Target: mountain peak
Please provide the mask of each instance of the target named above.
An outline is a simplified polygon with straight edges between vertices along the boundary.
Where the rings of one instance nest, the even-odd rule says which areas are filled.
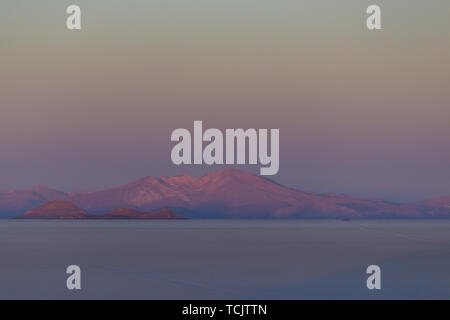
[[[188,175],[178,175],[180,176],[166,177],[162,177],[161,180],[162,181],[166,183],[171,185],[184,184],[191,184],[198,180],[198,179]]]

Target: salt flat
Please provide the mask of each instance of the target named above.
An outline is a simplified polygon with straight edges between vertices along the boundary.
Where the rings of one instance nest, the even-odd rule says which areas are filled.
[[[55,299],[312,299],[351,299],[450,298],[450,220],[357,220],[353,221],[311,220],[181,220],[159,221],[46,221],[0,220],[0,298]],[[66,267],[73,264],[80,265],[82,272],[82,291],[69,291],[66,287]],[[369,291],[366,287],[366,267],[373,264],[380,265],[382,272],[382,291]]]

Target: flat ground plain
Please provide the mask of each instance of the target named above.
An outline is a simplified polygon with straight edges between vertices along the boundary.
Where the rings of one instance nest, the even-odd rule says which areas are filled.
[[[349,221],[327,220],[244,220],[74,221],[0,220],[0,299],[398,299],[450,299],[450,220],[357,220]],[[82,290],[69,292],[66,287],[66,267],[73,264],[80,265],[82,272]],[[373,264],[380,265],[382,273],[382,290],[370,292],[366,287],[366,267]]]

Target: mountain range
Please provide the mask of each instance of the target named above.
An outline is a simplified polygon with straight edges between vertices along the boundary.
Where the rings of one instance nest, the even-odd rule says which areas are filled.
[[[210,173],[198,178],[186,175],[160,178],[147,177],[122,186],[102,191],[90,192],[62,192],[41,186],[23,190],[0,190],[0,218],[8,218],[17,217],[48,202],[58,200],[68,201],[84,212],[94,215],[104,215],[116,210],[124,208],[138,212],[152,212],[168,208],[177,214],[187,218],[350,218],[450,218],[450,196],[412,203],[399,204],[377,199],[356,198],[345,194],[320,194],[288,188],[268,179],[235,169],[225,169]]]

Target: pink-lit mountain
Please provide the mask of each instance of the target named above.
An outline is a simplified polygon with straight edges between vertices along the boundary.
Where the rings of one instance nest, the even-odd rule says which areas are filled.
[[[67,193],[61,192],[42,186],[37,186],[29,189],[21,190],[0,190],[0,218],[8,218],[18,216],[47,202],[55,200],[68,200],[69,196]]]
[[[158,178],[147,177],[120,187],[98,192],[64,193],[42,187],[19,191],[0,191],[0,216],[7,217],[17,216],[46,202],[54,200],[67,200],[91,214],[104,214],[120,208],[128,208],[146,212],[169,209],[182,216],[189,218],[423,218],[450,217],[450,197],[409,204],[395,204],[378,199],[358,199],[347,195],[327,194],[318,194],[287,188],[262,177],[234,169],[219,170],[195,179],[188,175]]]

